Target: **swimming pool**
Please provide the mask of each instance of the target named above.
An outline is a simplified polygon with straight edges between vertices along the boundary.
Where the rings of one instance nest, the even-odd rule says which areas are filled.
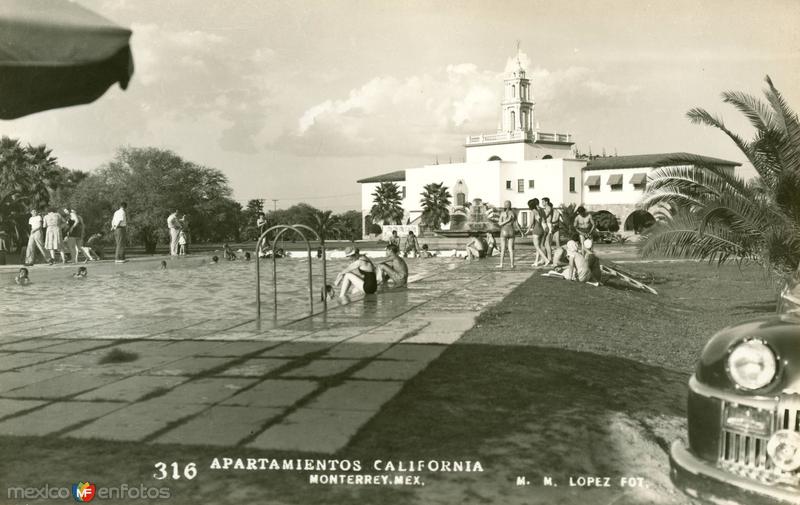
[[[28,286],[4,285],[0,288],[0,320],[15,320],[39,316],[49,319],[56,318],[65,320],[88,318],[106,320],[149,317],[172,318],[188,321],[201,321],[211,319],[239,320],[252,319],[256,316],[255,287],[255,262],[228,261],[212,264],[197,260],[196,266],[158,270],[156,261],[144,268],[115,271],[111,268],[93,270],[93,264],[88,264],[89,274],[85,279],[71,279],[72,270],[63,269],[63,277],[55,277],[48,271],[48,279],[36,279],[44,266],[31,270],[32,283]],[[278,261],[278,321],[286,322],[309,315],[308,259],[284,259]],[[261,260],[262,318],[273,319],[272,260]],[[447,258],[408,259],[410,273],[423,276],[458,260]],[[313,259],[314,313],[324,310],[319,295],[322,285],[322,261]],[[327,282],[332,283],[336,275],[349,261],[344,259],[332,259],[327,262]]]

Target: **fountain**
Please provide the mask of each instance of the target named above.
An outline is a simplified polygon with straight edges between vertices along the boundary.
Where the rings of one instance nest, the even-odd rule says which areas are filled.
[[[482,202],[482,200],[475,198],[471,204],[453,206],[451,210],[451,218],[449,230],[440,230],[436,231],[437,234],[445,237],[465,237],[481,233],[491,232],[496,235],[499,234],[500,229],[496,221],[497,217],[497,208]]]

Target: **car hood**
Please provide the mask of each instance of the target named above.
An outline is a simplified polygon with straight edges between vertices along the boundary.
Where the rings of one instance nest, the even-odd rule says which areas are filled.
[[[702,351],[696,370],[697,380],[706,385],[731,393],[764,396],[770,396],[788,392],[800,393],[800,318],[791,314],[783,314],[758,319],[730,326],[721,330],[710,339]],[[741,341],[755,337],[765,342],[775,353],[778,359],[778,367],[776,377],[770,384],[761,389],[752,391],[739,388],[733,383],[726,370],[727,360],[730,350]]]

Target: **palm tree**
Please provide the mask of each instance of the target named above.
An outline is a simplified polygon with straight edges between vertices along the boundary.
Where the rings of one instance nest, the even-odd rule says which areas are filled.
[[[424,186],[421,200],[420,200],[423,210],[421,217],[422,223],[434,230],[440,229],[441,225],[449,223],[450,219],[449,209],[451,202],[451,195],[443,183],[431,183]]]
[[[399,224],[402,220],[404,213],[401,203],[402,199],[399,188],[394,182],[382,182],[375,190],[373,194],[373,206],[369,212],[374,221],[379,221],[385,224]]]
[[[656,223],[644,236],[639,248],[644,256],[661,255],[696,258],[722,263],[729,260],[755,261],[767,271],[781,276],[797,268],[800,261],[800,128],[797,114],[793,112],[767,75],[766,102],[741,92],[724,92],[723,101],[732,105],[745,115],[755,130],[755,137],[748,142],[728,129],[721,119],[700,108],[691,109],[687,114],[691,122],[715,127],[727,135],[752,164],[758,176],[747,182],[728,169],[719,168],[695,156],[683,156],[664,161],[652,176],[642,202],[645,208],[658,204],[666,205],[673,215]]]

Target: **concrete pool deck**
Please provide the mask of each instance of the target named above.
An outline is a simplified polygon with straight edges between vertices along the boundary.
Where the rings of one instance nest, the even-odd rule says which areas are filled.
[[[449,268],[411,278],[410,287],[363,298],[281,326],[262,330],[254,319],[225,319],[210,312],[207,319],[188,320],[157,316],[103,320],[74,318],[68,319],[14,316],[0,326],[0,436],[49,436],[172,444],[211,445],[334,454],[415,376],[474,325],[475,318],[488,306],[498,302],[536,271],[530,268],[530,256],[522,253],[517,269],[496,269],[497,258],[469,263],[451,263]],[[102,363],[104,357],[117,355],[117,361]]]

